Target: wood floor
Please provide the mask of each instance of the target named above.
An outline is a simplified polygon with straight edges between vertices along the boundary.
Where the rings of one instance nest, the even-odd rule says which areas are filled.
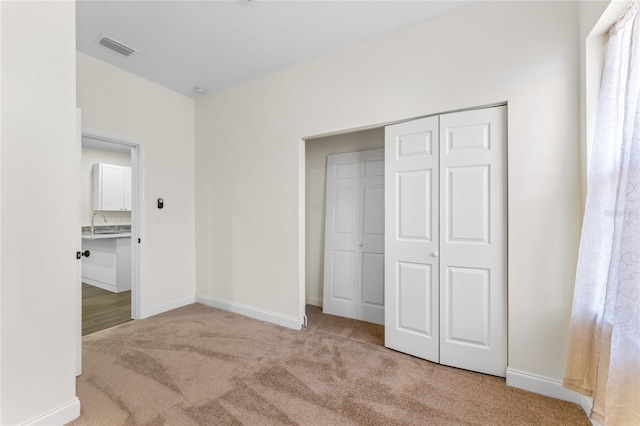
[[[114,293],[83,283],[82,286],[82,334],[83,336],[108,328],[130,321],[131,321],[131,291],[118,293]]]

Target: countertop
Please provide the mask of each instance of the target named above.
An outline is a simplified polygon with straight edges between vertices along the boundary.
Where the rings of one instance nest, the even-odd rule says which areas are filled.
[[[91,235],[91,226],[82,226],[82,239],[89,240],[109,239],[120,238],[131,238],[131,225],[127,224],[108,224],[108,225],[94,226],[94,236]]]
[[[132,237],[130,232],[127,233],[96,233],[93,237],[90,235],[82,235],[82,239],[94,240],[103,239],[124,238],[128,238]]]

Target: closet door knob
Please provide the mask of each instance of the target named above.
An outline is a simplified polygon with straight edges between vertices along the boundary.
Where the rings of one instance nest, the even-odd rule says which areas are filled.
[[[360,243],[358,245],[359,247],[363,247],[361,246],[364,244]]]
[[[436,251],[432,252],[431,256],[432,254],[432,258],[433,257],[437,258],[439,255],[440,254]]]

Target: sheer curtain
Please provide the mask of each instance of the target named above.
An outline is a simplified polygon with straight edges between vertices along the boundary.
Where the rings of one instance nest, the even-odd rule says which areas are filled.
[[[605,65],[599,101],[595,135],[587,185],[587,199],[578,262],[571,323],[570,346],[564,386],[594,398],[592,418],[606,425],[640,425],[640,105],[640,28],[639,5],[635,0],[610,31],[606,49]]]

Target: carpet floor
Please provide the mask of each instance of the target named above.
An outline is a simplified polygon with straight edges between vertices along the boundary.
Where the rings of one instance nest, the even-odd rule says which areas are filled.
[[[506,386],[504,379],[435,364],[384,348],[383,326],[322,314],[319,308],[308,306],[309,329],[296,331],[198,304],[194,304],[147,319],[135,321],[83,337],[83,373],[77,380],[77,394],[81,402],[81,416],[70,425],[442,425],[591,425],[579,406]]]

